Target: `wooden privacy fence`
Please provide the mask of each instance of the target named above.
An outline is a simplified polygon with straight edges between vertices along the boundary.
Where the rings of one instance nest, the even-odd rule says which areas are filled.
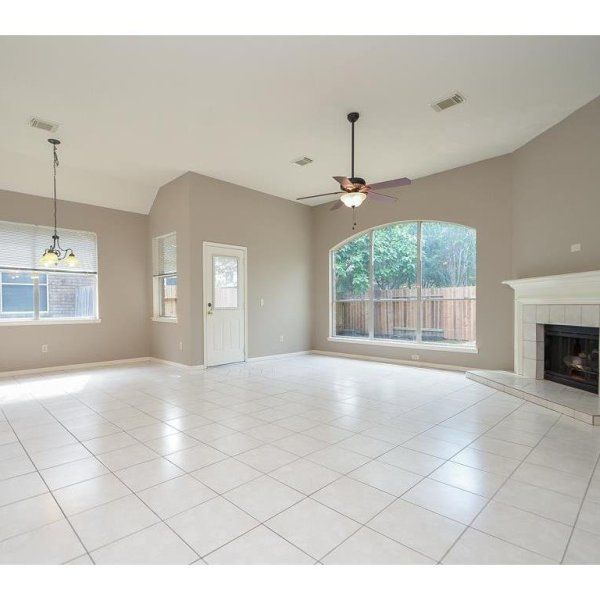
[[[422,288],[422,336],[424,341],[475,341],[476,305],[476,286],[465,286],[464,287]],[[379,292],[374,304],[374,318],[375,336],[393,339],[414,339],[417,323],[418,306],[415,289],[404,288],[396,290],[386,290]],[[368,317],[370,300],[342,300],[336,302],[336,331],[338,335],[368,335]]]
[[[164,307],[163,312],[165,317],[170,317],[174,318],[177,317],[176,305],[177,305],[177,285],[165,285],[164,292],[164,301],[163,299]]]

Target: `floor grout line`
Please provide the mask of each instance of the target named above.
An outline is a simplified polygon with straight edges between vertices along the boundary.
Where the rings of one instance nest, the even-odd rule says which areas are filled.
[[[524,464],[527,458],[558,423],[560,421],[560,417],[558,417],[546,433],[530,451],[511,472],[505,481],[487,501],[481,509],[480,509],[467,526],[465,530],[461,533],[448,550],[443,555],[439,562],[441,564],[446,557],[451,551],[467,530],[472,527],[472,525],[481,513],[486,509],[506,483],[522,464]],[[501,540],[505,542],[510,543],[513,543],[506,540]],[[487,532],[481,532],[489,535]],[[521,547],[516,544],[512,544],[519,547]],[[500,540],[497,536],[493,536]],[[529,551],[529,549],[523,548]],[[552,559],[551,557],[545,557]],[[473,529],[478,529],[473,527]]]
[[[572,537],[576,528],[579,518],[587,497],[587,494],[591,485],[593,478],[597,468],[600,463],[600,454],[597,459],[593,468],[587,484],[585,492],[582,497],[579,506],[569,537],[560,561],[560,564],[564,564],[564,561],[571,542]]]
[[[319,489],[307,494],[298,490],[302,495],[303,497],[295,503],[283,509],[275,515],[273,515],[264,521],[257,520],[258,524],[253,528],[230,540],[218,548],[221,548],[226,545],[245,535],[251,531],[263,525],[282,539],[286,539],[275,531],[271,530],[266,523],[271,519],[292,507],[310,497],[314,501],[315,501],[331,510],[333,510],[344,517],[353,521],[358,524],[359,528],[349,536],[343,540],[334,548],[327,552],[324,556],[319,559],[312,557],[305,551],[300,548],[297,549],[319,563],[338,547],[363,528],[371,529],[368,526],[368,522],[375,518],[379,514],[385,510],[398,499],[408,492],[413,487],[417,485],[425,479],[429,478],[430,474],[426,476],[416,474],[414,475],[419,475],[420,479],[409,488],[403,491],[402,495],[398,496],[394,494],[390,494],[393,499],[366,523],[362,523],[353,519],[347,515],[336,510],[320,502],[312,496],[322,489],[343,478],[347,477],[354,480],[352,477],[352,473],[361,468],[361,467],[379,459],[385,454],[399,448],[403,448],[406,443],[419,436],[424,435],[429,431],[443,425],[447,421],[452,419],[461,413],[469,410],[481,403],[484,402],[496,393],[495,389],[490,394],[478,399],[470,402],[460,410],[454,413],[443,420],[429,425],[428,427],[415,433],[409,438],[376,456],[369,456],[361,453],[357,453],[366,459],[364,464],[354,468],[345,473],[341,473],[336,479],[324,485]],[[256,402],[256,400],[250,400],[242,399],[236,404],[227,403],[222,405],[215,403],[217,409],[221,409],[225,411],[230,410],[237,413],[237,416],[241,417],[260,418],[253,416],[258,412],[275,410],[288,404],[302,404],[305,408],[305,412],[315,410],[321,410],[335,412],[335,407],[339,407],[339,405],[347,405],[351,406],[352,404],[344,401],[344,400],[337,401],[328,401],[326,405],[319,408],[318,402],[319,398],[318,396],[308,396],[314,399],[309,403],[300,403],[296,400],[292,400],[283,404],[279,408],[277,405],[273,406],[267,406],[263,409],[255,410],[249,413],[236,411],[230,407],[235,406],[238,404],[244,404],[252,402]],[[176,463],[172,463],[182,470],[182,473],[165,481],[154,484],[143,490],[136,492],[123,481],[119,477],[116,473],[122,469],[118,469],[114,472],[112,468],[104,466],[108,469],[109,473],[117,477],[130,492],[137,498],[145,504],[145,506],[156,515],[160,522],[164,523],[169,526],[165,521],[167,519],[162,519],[159,515],[138,496],[138,493],[159,486],[168,481],[181,477],[190,476],[196,479],[193,474],[194,472],[226,460],[232,459],[242,463],[243,464],[247,464],[238,459],[237,456],[247,451],[243,451],[234,455],[229,455],[225,452],[223,458],[213,463],[188,471],[179,467]],[[327,442],[318,438],[313,438],[328,444],[322,450],[326,450],[335,447],[339,448],[348,452],[357,452],[339,446],[338,444],[342,443],[347,439],[349,439],[357,435],[361,435],[367,437],[371,437],[372,439],[384,442],[389,443],[372,436],[370,436],[362,431],[354,431],[334,424],[333,422],[342,418],[347,417],[352,418],[349,414],[341,413],[330,419],[326,419],[318,422],[314,427],[328,426],[335,427],[346,431],[350,434],[345,438],[335,442]],[[89,458],[93,457],[97,460],[102,461],[98,458],[99,456],[90,451],[80,439],[75,436],[61,420],[61,419],[52,412],[43,402],[38,399],[33,399],[38,405],[50,415],[52,419],[56,422],[70,435],[74,436],[78,443],[84,446],[92,454],[85,458],[77,459],[56,465],[55,466],[61,466]],[[476,440],[485,435],[492,429],[501,423],[515,412],[519,410],[525,403],[523,400],[521,403],[508,413],[503,416],[499,421],[495,421],[483,432],[468,443],[462,446],[460,450],[450,457],[445,459],[439,458],[443,461],[439,468],[453,460],[451,459],[466,448],[471,446]],[[219,497],[234,505],[240,510],[251,517],[256,518],[246,511],[227,498],[226,495],[232,491],[244,485],[249,482],[244,482],[222,493],[222,494],[211,488],[203,482],[199,482],[216,494],[216,495],[198,504],[184,510],[176,514],[181,514],[211,500]],[[247,435],[252,437],[251,433],[247,433],[252,428],[240,430],[234,429],[233,428],[231,433],[225,434],[207,442],[194,438],[188,435],[185,430],[179,430],[176,432],[193,438],[197,443],[189,448],[192,449],[199,445],[203,445],[222,452],[221,450],[211,444],[211,442],[217,441],[223,437],[235,434]],[[527,458],[536,447],[545,439],[548,434],[557,424],[560,419],[560,415],[558,418],[543,436],[541,436],[536,445],[530,449],[530,451],[523,458],[511,473],[504,480],[504,482],[489,499],[488,498],[486,503],[478,514],[487,506],[492,499],[510,478],[514,472]],[[67,397],[64,399],[67,401],[72,399],[81,404],[101,418],[110,423],[126,434],[131,435],[129,432],[133,429],[139,428],[136,426],[126,430],[116,423],[112,422],[81,400],[78,399],[76,395],[68,393],[62,395]],[[123,468],[126,469],[150,462],[159,458],[172,462],[168,457],[169,456],[156,451],[147,444],[147,442],[155,441],[161,437],[168,437],[166,436],[161,436],[158,438],[153,438],[149,440],[141,441],[143,440],[137,440],[130,445],[132,446],[137,443],[152,450],[157,456],[146,461],[143,461]],[[155,420],[157,424],[165,424],[169,425],[167,421],[150,413],[142,409],[146,406],[143,404],[129,404],[120,398],[114,397],[116,401],[124,403],[127,406]],[[438,399],[427,400],[414,407],[402,411],[396,414],[393,418],[396,419],[400,419],[403,417],[411,419],[415,419],[407,414],[419,408],[424,408],[427,404],[436,403],[440,401],[439,397]],[[298,384],[294,384],[289,390],[275,392],[277,393],[265,394],[264,392],[265,386],[268,390],[269,384],[265,384],[260,387],[262,388],[260,392],[256,392],[268,397],[275,397],[290,393],[303,395],[302,392],[297,391]],[[186,413],[188,409],[178,404],[173,404],[159,396],[153,396],[141,390],[139,392],[145,394],[152,398],[156,398],[156,401],[180,409]],[[296,416],[302,417],[303,413],[299,412],[300,413],[291,413],[287,415],[284,415],[277,419],[265,422],[265,426],[272,425],[282,427],[281,425],[277,425],[278,421],[284,420]],[[321,450],[317,450],[317,451],[309,453],[303,456],[295,455],[295,459],[288,464],[292,464],[301,460],[307,460],[318,466],[325,466],[310,459],[310,455],[320,452]],[[287,487],[294,488],[272,476],[271,473],[279,468],[278,466],[277,468],[266,473],[263,472],[254,479],[252,481],[262,477],[268,477],[278,483]],[[380,405],[383,403],[387,403],[387,401],[378,401],[375,405],[375,401],[368,400],[369,404],[366,410],[369,411],[374,410],[382,410]],[[297,435],[304,435],[310,437],[314,437],[306,433],[305,430],[298,431],[291,429],[288,435],[280,439],[285,439]],[[157,524],[158,523],[153,523],[153,524],[139,530],[121,538],[112,541],[105,545],[109,545],[115,542],[140,532]],[[264,440],[256,440],[262,444],[256,448],[264,447],[269,445],[273,445],[278,448],[276,445],[277,440],[273,440],[269,442],[265,442]],[[450,390],[447,395],[456,394],[461,389],[470,387],[470,385],[464,385],[459,388]],[[259,377],[255,374],[250,374],[246,377],[239,378],[245,382],[248,379],[253,379]],[[330,392],[336,387],[333,385],[329,385],[322,388],[325,392]],[[220,424],[221,421],[224,421],[231,417],[225,417],[218,420],[212,420],[212,424]],[[460,538],[466,530],[470,528],[470,525],[467,525],[464,530],[451,547],[452,548]],[[374,426],[386,427],[386,425],[382,422],[384,417],[380,417],[380,422]],[[199,556],[199,553],[179,536],[178,537]],[[437,438],[433,438],[442,442],[459,445],[455,442],[451,442]],[[206,418],[200,413],[191,412],[187,416],[192,415],[196,415]],[[354,397],[360,397],[360,395],[352,396],[346,396],[345,400],[348,400]],[[36,465],[34,464],[38,476],[42,476]],[[439,482],[461,490],[462,488],[441,482]],[[208,556],[214,552],[215,552],[219,549],[215,549],[203,556]],[[69,485],[64,487],[70,487],[70,485],[76,485],[83,482],[83,480]],[[108,392],[102,391],[101,393],[112,397],[112,395]],[[518,443],[501,440],[506,443],[519,445]],[[59,506],[68,522],[68,518],[60,505]],[[410,549],[410,550],[418,552],[414,549],[404,545],[405,544],[399,544],[401,545]],[[190,401],[186,400],[181,403],[187,406]],[[100,477],[103,475],[99,475],[84,481],[87,481]],[[200,400],[201,403],[212,402],[209,400]],[[99,439],[112,434],[108,434],[97,438],[91,438],[94,439]],[[25,448],[23,448],[30,461],[31,459]],[[435,513],[435,511],[421,507],[425,510]],[[217,379],[215,385],[220,385],[220,381]],[[409,448],[407,449],[417,452],[423,452],[420,450],[413,450]],[[497,456],[503,456],[492,452],[489,453]],[[240,386],[240,388],[245,390],[249,388]],[[363,485],[370,485],[363,482],[359,482]],[[467,490],[462,490],[468,493],[474,493]],[[98,506],[87,509],[85,510],[92,510]],[[248,390],[253,392],[256,390],[252,388]],[[180,451],[178,450],[169,454],[174,454]],[[482,452],[490,452],[486,450],[478,450]],[[581,503],[583,504],[585,497],[585,493]],[[172,518],[177,515],[171,515],[168,519]],[[227,381],[226,376],[221,381]],[[11,427],[11,428],[16,436],[16,431]],[[369,486],[375,489],[379,489],[375,486]],[[103,504],[104,505],[116,500],[116,499]],[[472,524],[477,516],[477,514],[471,522]],[[189,387],[192,385],[190,384],[182,387]],[[161,411],[153,409],[155,413]],[[390,465],[396,468],[401,468],[394,465]],[[220,393],[216,389],[214,393]],[[175,419],[180,417],[173,417],[171,420]],[[228,396],[223,393],[224,398]],[[403,471],[410,472],[405,469],[402,469]],[[289,540],[286,540],[287,543],[291,543]],[[395,540],[392,540],[396,543],[400,543]],[[211,385],[210,380],[207,385]],[[204,387],[202,391],[207,391]],[[19,438],[19,443],[23,446]],[[54,498],[54,494],[50,491],[50,492]],[[380,407],[381,408],[377,408],[377,403]],[[272,378],[276,381],[278,378]],[[145,427],[145,425],[141,425],[140,427]],[[166,435],[175,435],[175,433]],[[529,446],[522,444],[526,447],[530,447]],[[177,392],[175,388],[173,392]],[[77,442],[69,442],[73,444]],[[69,524],[73,527],[69,520]],[[358,376],[358,381],[361,381]],[[59,411],[54,411],[59,414]],[[387,464],[382,461],[382,464]],[[207,410],[214,410],[210,408]],[[7,421],[8,423],[8,419],[5,415]],[[187,415],[180,415],[183,417]],[[82,543],[83,547],[87,549]],[[445,558],[443,557],[439,562]],[[284,377],[282,374],[280,377]],[[461,431],[459,428],[457,431]],[[429,456],[435,456],[434,454]],[[48,468],[54,468],[53,466]],[[484,470],[478,469],[484,472]],[[589,481],[588,483],[588,489],[589,487]],[[386,490],[380,490],[384,492]],[[462,522],[461,525],[465,525]],[[177,535],[177,532],[173,532]],[[292,542],[292,545],[296,547]],[[476,417],[474,420],[477,421]],[[261,427],[262,425],[257,426]],[[122,395],[121,391],[120,395]],[[73,398],[69,397],[73,396]]]
[[[31,457],[27,451],[27,450],[24,446],[23,448],[28,458],[32,463],[36,469],[37,474],[42,480],[47,487],[48,491],[52,497],[56,505],[59,509],[68,524],[84,550],[88,553],[88,554],[93,564],[94,562],[92,558],[78,533],[68,517],[65,512],[63,508],[57,500],[53,492],[48,485],[48,484],[31,459]],[[13,432],[21,444],[23,446],[21,441],[17,433],[9,422],[9,426],[13,429]],[[21,533],[27,533],[26,531]],[[6,413],[4,412],[4,413],[6,417]]]

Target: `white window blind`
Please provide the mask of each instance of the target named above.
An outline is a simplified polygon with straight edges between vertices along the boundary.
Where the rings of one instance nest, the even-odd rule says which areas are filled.
[[[40,268],[39,261],[45,250],[52,244],[53,227],[3,221],[0,221],[0,269],[15,269],[33,271],[57,271],[66,270],[73,272],[96,274],[98,270],[97,259],[97,240],[96,233],[59,228],[60,244],[63,249],[71,248],[79,261],[79,265],[66,269],[59,264],[56,269]]]
[[[158,237],[154,239],[155,245],[154,276],[172,275],[177,273],[177,250],[176,233],[171,233],[166,235]]]

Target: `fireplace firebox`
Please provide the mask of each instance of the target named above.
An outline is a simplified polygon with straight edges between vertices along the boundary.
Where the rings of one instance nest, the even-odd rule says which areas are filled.
[[[598,328],[561,325],[544,325],[544,378],[553,381],[576,388],[591,392],[598,393],[598,377],[599,357],[598,348],[599,332]]]

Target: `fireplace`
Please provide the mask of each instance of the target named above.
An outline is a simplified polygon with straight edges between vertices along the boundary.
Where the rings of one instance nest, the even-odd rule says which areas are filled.
[[[598,328],[566,325],[544,325],[544,379],[553,381],[576,388],[591,392],[598,393],[598,375],[599,359],[598,348],[599,332]]]

